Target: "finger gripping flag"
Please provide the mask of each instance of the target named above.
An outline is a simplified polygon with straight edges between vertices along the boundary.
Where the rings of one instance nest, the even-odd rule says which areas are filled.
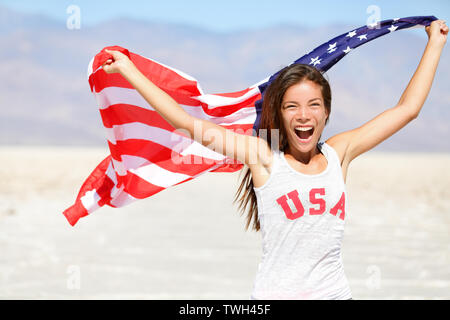
[[[104,49],[117,50],[128,56],[140,71],[150,80],[174,99],[186,112],[195,117],[213,122],[225,128],[242,134],[252,135],[259,127],[259,117],[261,113],[263,94],[268,85],[275,79],[279,72],[243,90],[231,93],[205,94],[194,78],[180,71],[151,59],[138,55],[118,46],[105,47],[92,59],[88,67],[88,79],[91,91],[96,99],[105,131],[110,153],[92,172],[81,187],[74,204],[63,212],[69,223],[74,226],[79,219],[106,205],[113,207],[121,207],[140,199],[144,199],[169,187],[183,183],[207,172],[233,172],[241,169],[244,164],[215,152],[193,140],[188,134],[176,130],[158,114],[124,77],[117,73],[108,75],[102,68],[103,63],[112,57]],[[363,26],[345,33],[330,40],[304,55],[293,63],[312,65],[322,72],[326,71],[355,48],[379,37],[399,30],[419,26],[428,26],[437,17],[409,17],[382,21],[372,26]]]

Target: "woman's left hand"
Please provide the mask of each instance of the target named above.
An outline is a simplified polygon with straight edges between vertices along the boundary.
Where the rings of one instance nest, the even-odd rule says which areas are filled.
[[[437,41],[444,45],[446,42],[449,29],[449,28],[443,20],[435,20],[428,26],[425,29],[426,32],[430,41]]]

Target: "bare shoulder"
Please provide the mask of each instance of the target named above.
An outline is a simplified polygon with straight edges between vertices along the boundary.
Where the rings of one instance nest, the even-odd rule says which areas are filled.
[[[345,161],[347,152],[350,141],[353,134],[353,132],[351,131],[347,131],[335,135],[327,140],[326,143],[332,147],[337,153],[341,163],[342,165]]]
[[[265,184],[269,177],[271,172],[273,160],[273,153],[267,141],[261,138],[257,137],[252,137],[251,142],[252,146],[256,151],[252,152],[253,156],[247,164],[251,171],[252,175],[253,184],[255,187],[259,187]]]
[[[346,181],[347,174],[349,165],[351,161],[351,159],[348,152],[351,139],[354,134],[353,130],[349,131],[337,134],[326,141],[326,143],[334,149],[338,155],[342,170],[344,181]]]

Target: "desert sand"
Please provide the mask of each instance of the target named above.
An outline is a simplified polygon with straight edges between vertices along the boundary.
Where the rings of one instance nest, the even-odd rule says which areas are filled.
[[[20,147],[2,146],[0,152],[0,299],[249,299],[261,253],[260,234],[245,230],[245,218],[240,216],[232,202],[239,180],[239,173],[210,173],[119,209],[105,206],[79,221],[75,227],[70,226],[61,212],[73,203],[80,187],[90,172],[107,154],[107,148]],[[372,151],[355,160],[348,171],[346,229],[343,250],[344,267],[355,299],[450,299],[450,170],[450,154],[383,153]]]

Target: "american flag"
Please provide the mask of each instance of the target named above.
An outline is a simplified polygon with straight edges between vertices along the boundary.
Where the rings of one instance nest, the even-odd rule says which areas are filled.
[[[213,151],[197,142],[182,132],[177,131],[159,115],[133,87],[119,74],[107,74],[101,67],[104,62],[111,57],[104,49],[117,50],[127,55],[142,73],[179,103],[190,115],[207,120],[239,133],[251,135],[258,129],[264,91],[278,74],[278,72],[254,85],[240,91],[230,93],[206,94],[194,78],[174,68],[131,52],[121,47],[114,46],[105,48],[92,59],[88,67],[88,78],[91,90],[96,99],[105,129],[110,153],[91,173],[81,187],[74,204],[63,212],[69,223],[73,226],[78,220],[105,205],[113,207],[121,207],[140,199],[146,198],[172,186],[183,183],[207,172],[232,172],[240,170],[243,164]],[[427,26],[437,18],[433,16],[418,16],[387,20],[368,25],[349,31],[326,42],[294,62],[313,66],[323,73],[354,49],[380,36],[403,29],[419,26]]]

